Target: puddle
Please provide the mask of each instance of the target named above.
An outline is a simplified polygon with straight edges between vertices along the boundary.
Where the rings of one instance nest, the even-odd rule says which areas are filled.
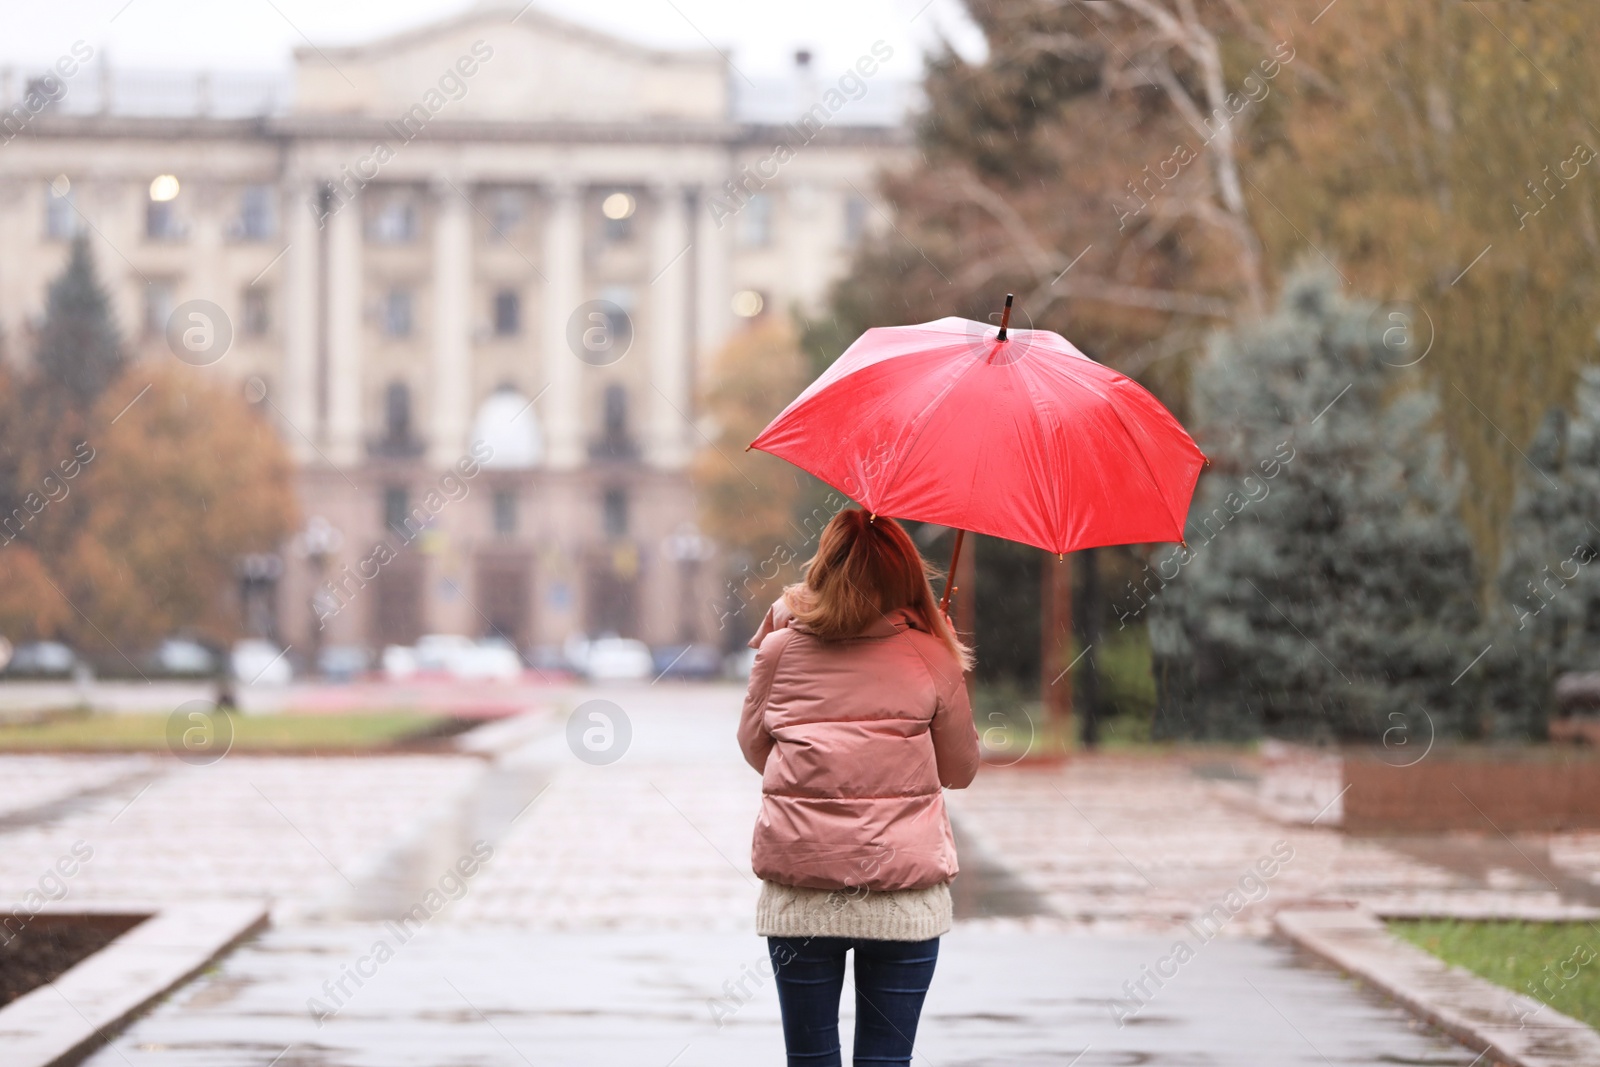
[[[550,770],[521,766],[510,766],[498,761],[488,764],[468,795],[390,852],[374,870],[356,881],[356,888],[333,917],[367,921],[396,920],[416,905],[460,859],[472,856],[475,842],[480,840],[497,847],[511,823],[550,782]]]
[[[1051,916],[1056,914],[1043,895],[1029,886],[1009,868],[984,851],[955,818],[951,819],[961,871],[951,884],[955,919]]]

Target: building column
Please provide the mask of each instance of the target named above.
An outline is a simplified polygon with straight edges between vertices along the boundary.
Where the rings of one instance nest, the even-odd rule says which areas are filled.
[[[649,376],[653,387],[649,395],[650,416],[645,459],[653,466],[664,469],[679,469],[689,461],[688,422],[692,415],[688,337],[690,278],[692,264],[688,253],[690,242],[685,188],[675,184],[662,184],[653,189],[654,208],[650,240]]]
[[[441,181],[436,185],[433,269],[433,318],[434,334],[430,407],[429,458],[434,467],[447,467],[463,455],[467,447],[473,394],[472,339],[471,335],[472,247],[471,207],[463,194],[470,195],[470,188]]]
[[[731,304],[732,292],[729,275],[731,226],[720,226],[709,210],[709,204],[716,191],[713,187],[702,187],[697,197],[695,217],[695,345],[697,380],[706,381],[711,378],[715,358],[727,340],[731,330]]]
[[[544,223],[542,269],[544,275],[542,340],[546,395],[541,405],[547,430],[546,464],[553,469],[572,469],[580,466],[584,458],[581,383],[582,364],[568,343],[568,322],[582,301],[583,281],[582,221],[579,212],[579,189],[565,182],[547,186],[547,210]]]
[[[362,346],[364,292],[363,259],[362,204],[360,197],[337,206],[327,221],[329,236],[327,291],[329,327],[327,456],[337,466],[352,466],[358,464],[363,450],[362,412],[364,392]]]
[[[823,192],[813,181],[799,181],[789,188],[784,205],[790,238],[787,242],[791,267],[791,294],[806,312],[814,312],[826,297],[829,251],[838,234],[829,224]]]
[[[280,396],[272,401],[290,425],[284,436],[295,459],[303,464],[315,456],[308,439],[316,433],[318,306],[319,223],[316,214],[321,184],[303,180],[291,183],[282,216],[287,219],[282,331],[284,354]]]

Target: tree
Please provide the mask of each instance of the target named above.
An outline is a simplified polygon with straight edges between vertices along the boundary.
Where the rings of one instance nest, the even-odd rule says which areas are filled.
[[[67,542],[42,553],[54,579],[78,610],[65,631],[75,645],[108,656],[144,649],[180,629],[219,643],[238,633],[237,607],[228,595],[235,585],[234,563],[243,554],[274,551],[298,525],[288,456],[272,427],[234,392],[209,383],[202,373],[184,368],[135,366],[101,398],[90,419],[96,431],[74,491],[85,504],[85,520]]]
[[[1305,255],[1309,245],[1335,259],[1352,289],[1410,302],[1420,343],[1434,339],[1423,367],[1438,383],[1444,429],[1470,471],[1461,506],[1483,559],[1497,560],[1528,443],[1548,409],[1568,403],[1579,367],[1595,360],[1594,309],[1600,302],[1600,185],[1599,70],[1593,61],[1600,33],[1591,2],[1555,0],[1538,4],[1399,4],[1376,0],[1345,0],[1296,35],[1297,61],[1321,70],[1327,84],[1286,87],[1280,120],[1246,163],[1262,204],[1256,218],[1271,260]],[[1483,571],[1485,602],[1495,599],[1494,566]]]
[[[61,389],[73,407],[87,410],[121,373],[126,363],[107,295],[99,283],[86,236],[74,239],[67,268],[49,287],[45,316],[35,346],[35,362],[40,384]]]
[[[31,376],[0,375],[0,631],[15,639],[60,638],[108,664],[142,651],[179,629],[220,643],[237,632],[235,605],[230,604],[236,558],[245,553],[273,551],[296,525],[288,456],[273,431],[241,398],[186,369],[148,365],[125,367],[106,297],[96,281],[87,246],[80,239],[63,274],[52,285]]]
[[[1519,654],[1518,684],[1508,688],[1501,715],[1518,717],[1503,727],[1507,732],[1540,733],[1552,682],[1563,672],[1600,670],[1600,585],[1594,564],[1600,556],[1600,386],[1600,366],[1581,370],[1571,417],[1558,407],[1547,415],[1529,450],[1509,522],[1506,551],[1499,578],[1504,605],[1496,629]]]
[[[1151,638],[1163,700],[1157,730],[1169,736],[1248,737],[1264,732],[1293,736],[1375,740],[1393,723],[1416,724],[1424,711],[1441,734],[1473,734],[1480,728],[1473,688],[1450,685],[1472,656],[1478,631],[1477,574],[1471,542],[1457,512],[1458,477],[1437,424],[1438,400],[1415,371],[1398,370],[1384,360],[1388,352],[1368,324],[1372,308],[1338,296],[1338,283],[1325,274],[1303,272],[1291,278],[1273,317],[1218,336],[1196,373],[1193,403],[1200,444],[1212,462],[1190,514],[1187,546],[1161,553],[1130,612],[1149,596]]]
[[[779,458],[745,448],[807,383],[806,364],[788,319],[771,315],[732,337],[717,358],[711,386],[702,400],[712,427],[714,447],[701,451],[693,470],[700,511],[707,532],[723,546],[729,569],[724,588],[713,605],[722,632],[729,646],[745,641],[784,584],[798,579],[799,565],[813,553],[816,536],[831,515],[825,503],[826,489]]]

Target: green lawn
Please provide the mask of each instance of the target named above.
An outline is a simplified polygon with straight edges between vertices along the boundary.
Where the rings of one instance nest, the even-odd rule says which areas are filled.
[[[1393,921],[1388,924],[1392,932],[1443,959],[1498,984],[1547,1003],[1556,1010],[1600,1028],[1600,929],[1583,922],[1545,923],[1438,920],[1421,921]]]
[[[258,751],[328,749],[382,749],[411,738],[437,730],[452,722],[447,716],[406,712],[389,712],[368,714],[264,715],[233,715],[233,751]],[[168,713],[62,715],[37,722],[0,724],[0,752],[124,750],[133,749],[157,751],[167,749]]]

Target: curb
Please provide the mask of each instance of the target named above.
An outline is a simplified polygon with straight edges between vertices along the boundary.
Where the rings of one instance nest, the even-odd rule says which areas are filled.
[[[211,901],[162,908],[96,905],[52,908],[50,914],[154,914],[50,983],[28,992],[0,1010],[0,1047],[6,1048],[6,1067],[65,1067],[78,1062],[153,1003],[200,972],[223,953],[267,924],[269,911],[263,902]]]
[[[1278,912],[1275,928],[1295,944],[1387,994],[1416,1015],[1470,1047],[1509,1067],[1600,1067],[1600,1032],[1537,1001],[1489,982],[1391,935],[1379,917],[1360,907]]]

